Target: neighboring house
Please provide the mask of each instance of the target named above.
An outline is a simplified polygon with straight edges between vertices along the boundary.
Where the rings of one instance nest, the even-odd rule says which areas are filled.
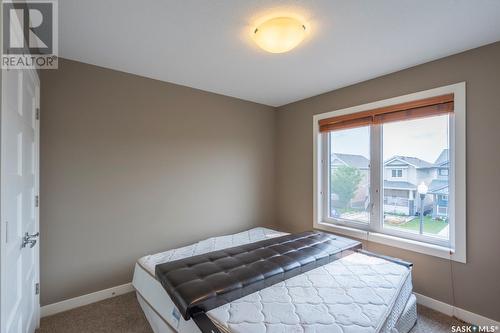
[[[448,149],[444,149],[440,155],[434,163],[437,171],[437,176],[435,180],[434,178],[429,186],[429,192],[433,197],[433,206],[432,217],[435,218],[437,217],[444,218],[448,216],[448,206],[449,184],[449,153]]]
[[[370,164],[369,160],[365,157],[361,155],[351,154],[346,154],[336,153],[331,155],[331,164],[334,169],[340,166],[348,166],[353,167],[359,170],[363,178],[358,186],[358,189],[354,197],[351,201],[351,208],[357,208],[366,209],[369,203],[369,174]]]
[[[424,202],[424,212],[432,210],[432,217],[443,217],[447,216],[448,210],[448,180],[449,166],[448,149],[444,149],[434,163],[430,163],[421,159],[415,157],[399,156],[394,156],[384,162],[384,212],[397,214],[412,215],[420,211],[420,197],[417,190],[417,186],[423,182],[429,187],[428,194]]]
[[[397,214],[410,215],[414,215],[420,205],[420,200],[417,191],[417,186],[422,182],[429,184],[436,176],[436,172],[434,164],[415,157],[399,156],[394,156],[384,162],[384,212]],[[432,199],[427,199],[424,203],[424,207],[431,207]]]
[[[448,213],[448,184],[449,164],[448,149],[444,149],[434,163],[429,162],[415,157],[401,156],[394,156],[384,162],[384,212],[389,213],[407,215],[414,215],[420,211],[420,197],[416,187],[423,182],[428,186],[428,194],[424,202],[424,212],[432,210],[432,217],[446,217]],[[369,203],[369,184],[370,162],[367,158],[361,155],[336,153],[331,155],[331,164],[334,169],[340,166],[349,166],[360,170],[363,177],[356,193],[350,204],[351,208],[366,209]]]

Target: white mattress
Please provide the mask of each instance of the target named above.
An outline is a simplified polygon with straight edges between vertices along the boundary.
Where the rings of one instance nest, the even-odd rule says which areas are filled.
[[[214,323],[226,332],[242,333],[247,332],[339,332],[391,332],[411,293],[411,275],[409,269],[403,266],[377,258],[355,253],[326,265],[307,272],[212,310],[207,313]],[[406,294],[406,298],[402,302],[402,308],[396,313],[392,311],[400,294]]]
[[[250,230],[235,234],[209,238],[188,246],[169,250],[157,254],[144,256],[138,260],[135,267],[133,281],[133,285],[140,297],[141,306],[145,305],[153,311],[155,317],[161,323],[157,324],[153,324],[152,320],[148,318],[153,327],[168,327],[170,331],[185,332],[200,332],[193,320],[186,321],[182,317],[167,293],[155,277],[155,266],[158,264],[218,250],[222,249],[246,244],[285,235],[284,233],[266,228],[255,228]],[[169,330],[159,329],[154,331],[157,333],[164,332]]]
[[[402,316],[411,294],[411,271],[404,267],[384,260],[360,254],[354,254],[331,263],[212,310],[206,314],[223,330],[233,332],[345,332],[386,332],[397,331],[398,320]],[[133,284],[141,298],[141,306],[151,309],[155,313],[149,316],[162,320],[161,326],[169,328],[161,330],[153,328],[157,333],[166,331],[189,332],[200,332],[192,320],[185,321],[161,285],[154,277],[154,269],[157,264],[217,250],[279,236],[285,234],[265,228],[256,228],[237,234],[211,238],[192,245],[141,258],[135,268]],[[346,246],[355,241],[338,236],[339,243]]]

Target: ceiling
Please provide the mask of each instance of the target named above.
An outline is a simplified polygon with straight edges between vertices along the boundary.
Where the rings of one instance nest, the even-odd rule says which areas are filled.
[[[278,106],[453,54],[500,40],[500,0],[296,0],[292,1],[256,0],[59,0],[59,53],[61,57],[265,104],[272,106]],[[261,18],[287,14],[301,17],[309,27],[307,39],[290,53],[272,54],[258,49],[249,36]]]

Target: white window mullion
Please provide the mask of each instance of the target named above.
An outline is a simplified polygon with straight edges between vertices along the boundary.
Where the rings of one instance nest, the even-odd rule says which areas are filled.
[[[382,191],[383,167],[381,129],[381,125],[372,125],[370,133],[370,161],[371,159],[370,189],[371,210],[370,219],[370,231],[381,232],[383,225],[382,226],[383,195]]]

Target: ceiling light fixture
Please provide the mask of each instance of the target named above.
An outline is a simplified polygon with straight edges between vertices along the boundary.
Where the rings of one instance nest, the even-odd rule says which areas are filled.
[[[253,37],[258,46],[267,51],[273,53],[282,53],[290,51],[303,41],[306,34],[306,26],[297,19],[289,17],[275,17],[260,24],[254,31]]]

